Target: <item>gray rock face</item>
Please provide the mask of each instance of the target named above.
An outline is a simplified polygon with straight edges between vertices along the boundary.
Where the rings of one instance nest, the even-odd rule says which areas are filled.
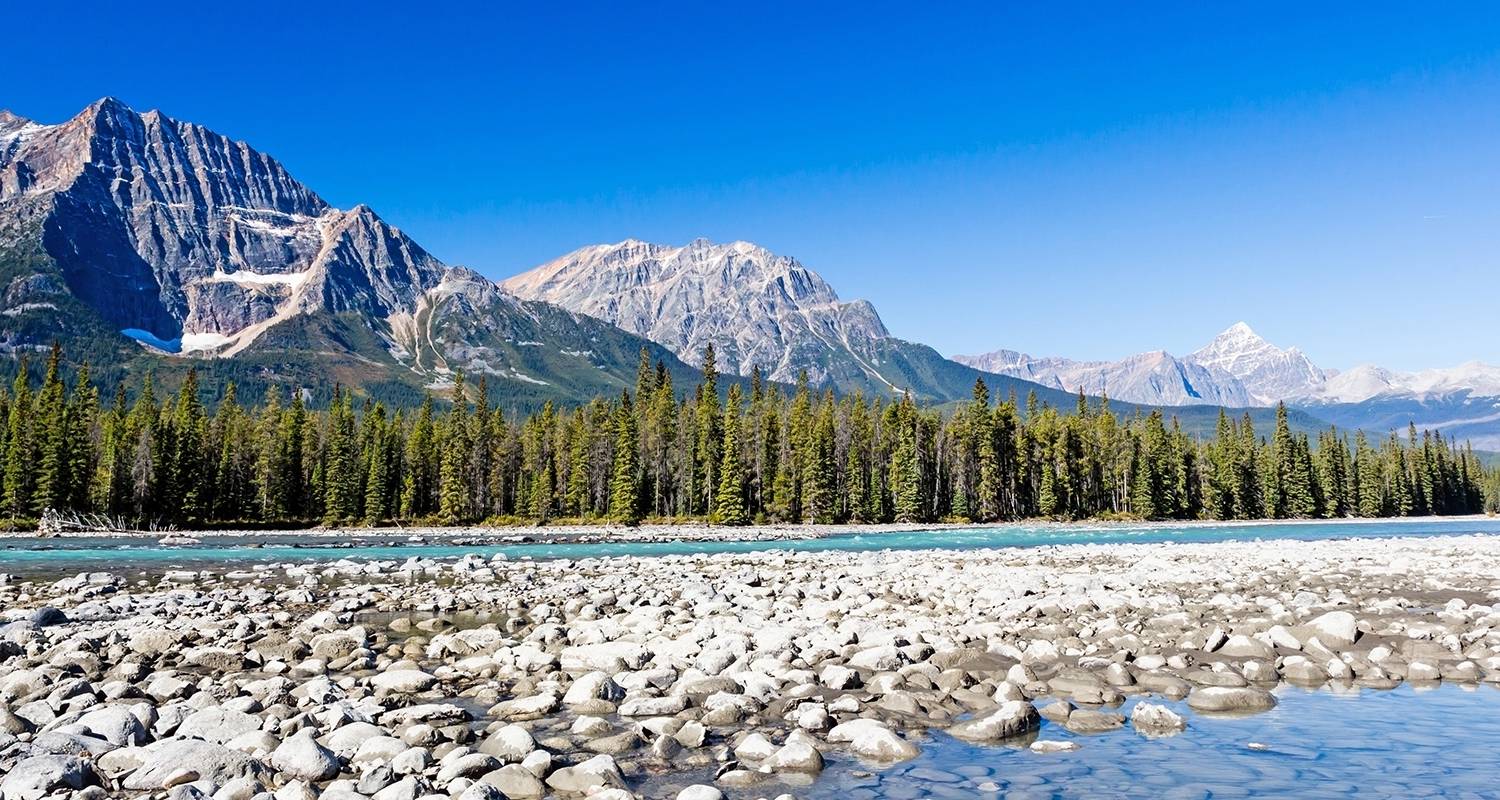
[[[872,306],[864,302],[844,303],[821,277],[792,258],[777,255],[748,242],[716,244],[700,238],[680,248],[632,240],[584,248],[503,282],[504,288],[520,297],[552,303],[603,320],[662,344],[690,364],[701,364],[703,348],[712,343],[722,370],[747,376],[757,364],[774,380],[790,382],[805,368],[814,384],[835,378],[829,356],[861,370],[861,348],[890,336]]]
[[[42,127],[0,152],[0,209],[28,202],[42,207],[55,240],[47,242],[72,292],[119,328],[141,328],[164,340],[178,340],[182,349],[218,350],[243,344],[248,330],[279,315],[310,309],[366,312],[380,317],[411,308],[418,296],[442,281],[444,266],[362,206],[346,213],[332,208],[267,155],[197,125],[175,120],[155,110],[141,114],[107,97],[64,124]]]
[[[15,348],[59,341],[69,347],[113,348],[123,358],[144,348],[200,357],[255,355],[257,346],[284,353],[290,343],[308,358],[359,355],[370,380],[396,378],[412,385],[427,385],[459,367],[489,376],[491,385],[553,386],[556,395],[587,399],[632,374],[642,341],[599,321],[510,296],[478,273],[444,264],[365,206],[335,210],[276,161],[246,144],[154,111],[140,113],[107,98],[60,125],[42,125],[9,115],[0,136],[0,264],[19,273],[0,290],[0,344]],[[351,319],[374,337],[352,341],[342,334]],[[651,352],[685,375],[690,370],[657,346]]]

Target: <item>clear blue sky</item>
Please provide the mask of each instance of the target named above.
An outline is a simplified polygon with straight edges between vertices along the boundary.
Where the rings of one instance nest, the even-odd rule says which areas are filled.
[[[1447,365],[1475,357],[1499,363],[1500,241],[1500,9],[1489,3],[1356,3],[1309,12],[1309,4],[979,4],[919,15],[914,4],[544,4],[470,7],[196,2],[146,5],[25,3],[8,11],[0,69],[0,106],[42,121],[60,121],[103,94],[213,127],[272,154],[336,206],[366,202],[442,258],[502,278],[585,244],[635,237],[666,242],[747,239],[801,259],[849,297],[873,300],[893,332],[955,354],[1003,347],[1100,359],[1158,347],[1185,353],[1237,319],[1331,367],[1374,361],[1398,368]]]

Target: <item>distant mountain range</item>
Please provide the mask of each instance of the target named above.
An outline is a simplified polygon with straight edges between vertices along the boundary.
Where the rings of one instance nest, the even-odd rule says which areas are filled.
[[[503,404],[528,408],[550,399],[576,402],[633,385],[641,348],[690,386],[709,342],[726,374],[746,376],[758,365],[769,380],[792,383],[804,372],[814,385],[893,396],[906,392],[929,404],[966,400],[980,377],[996,396],[1036,394],[1042,402],[1071,408],[1078,392],[1109,396],[1123,414],[1167,405],[1192,430],[1208,430],[1219,407],[1250,408],[1258,421],[1269,421],[1268,405],[1295,400],[1294,423],[1307,430],[1335,421],[1381,429],[1439,418],[1449,431],[1499,439],[1500,410],[1479,398],[1500,395],[1500,371],[1480,365],[1407,375],[1364,367],[1341,374],[1321,370],[1295,349],[1281,350],[1237,324],[1199,351],[1181,359],[1159,351],[1114,362],[1080,362],[1004,351],[950,360],[926,345],[892,336],[869,302],[843,300],[819,275],[796,260],[746,242],[663,245],[634,240],[586,247],[498,284],[471,270],[445,264],[366,206],[334,209],[271,157],[205,128],[105,98],[61,124],[42,124],[0,110],[0,353],[39,353],[58,340],[106,381],[150,370],[167,379],[195,365],[211,388],[235,380],[249,394],[277,384],[326,392],[337,381],[376,397],[408,402],[449,383],[457,370],[484,377]]]
[[[1283,402],[1340,425],[1381,431],[1413,423],[1474,441],[1477,446],[1500,447],[1500,368],[1472,361],[1454,368],[1405,373],[1367,365],[1344,371],[1320,368],[1297,348],[1280,348],[1264,340],[1242,321],[1225,330],[1204,347],[1180,359],[1160,350],[1114,361],[1078,361],[1055,357],[1039,358],[1007,350],[954,359],[980,369],[1015,376],[1067,391],[1084,391],[1138,403],[1163,406],[1200,404],[1268,406]]]

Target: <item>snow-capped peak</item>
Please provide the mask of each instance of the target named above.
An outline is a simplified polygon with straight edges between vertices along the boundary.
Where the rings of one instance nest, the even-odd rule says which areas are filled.
[[[1324,371],[1315,365],[1297,348],[1279,348],[1258,335],[1247,323],[1242,321],[1234,324],[1218,335],[1205,347],[1187,356],[1186,360],[1205,367],[1223,370],[1241,381],[1253,400],[1261,404],[1269,405],[1282,400],[1311,397],[1319,393],[1328,376]]]

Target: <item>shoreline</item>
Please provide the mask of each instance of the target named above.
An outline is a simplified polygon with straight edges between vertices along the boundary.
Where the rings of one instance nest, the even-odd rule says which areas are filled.
[[[495,544],[580,542],[779,541],[817,539],[843,535],[957,531],[1017,528],[1052,530],[1087,530],[1199,528],[1203,529],[1256,526],[1360,525],[1398,522],[1415,523],[1454,523],[1498,519],[1494,514],[1444,516],[1308,519],[1141,521],[1105,520],[1034,520],[980,523],[781,524],[726,526],[703,523],[670,523],[629,526],[606,524],[576,524],[521,526],[401,526],[249,529],[187,529],[157,532],[128,531],[39,533],[34,531],[0,531],[0,541],[22,539],[75,539],[84,538],[150,540],[178,537],[234,537],[360,539],[470,539]]]
[[[0,771],[30,775],[61,758],[85,759],[88,781],[113,795],[140,796],[189,783],[206,797],[224,791],[247,800],[324,795],[351,800],[444,794],[457,799],[671,797],[694,783],[697,797],[782,797],[847,764],[878,771],[954,740],[985,747],[1029,747],[1036,759],[1061,746],[1047,731],[1106,736],[1193,737],[1197,719],[1276,712],[1278,687],[1500,686],[1500,536],[1452,535],[1337,540],[1093,543],[966,550],[786,551],[606,556],[550,561],[462,556],[359,562],[263,563],[203,571],[163,568],[138,581],[103,571],[1,584]]]

